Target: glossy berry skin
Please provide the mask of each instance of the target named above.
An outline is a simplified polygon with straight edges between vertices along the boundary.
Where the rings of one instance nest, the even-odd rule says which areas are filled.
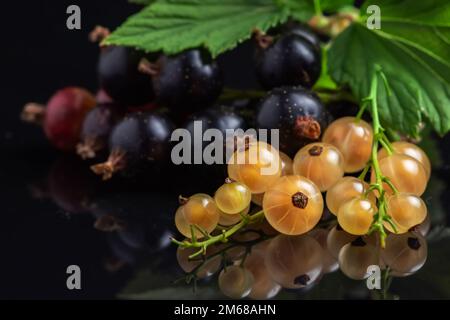
[[[267,47],[265,46],[258,46],[255,55],[255,66],[257,76],[262,86],[267,90],[286,85],[291,86],[295,86],[300,85],[304,87],[311,88],[315,83],[319,77],[321,72],[321,51],[313,44],[302,36],[294,33],[282,35]]]
[[[379,166],[382,174],[390,179],[390,180],[399,192],[410,193],[418,196],[422,195],[426,188],[428,179],[426,171],[423,165],[421,165],[418,161],[411,157],[406,155],[396,153],[384,158],[379,161]],[[383,183],[383,187],[389,195],[393,193],[389,186]],[[376,180],[372,169],[371,180],[372,181]]]
[[[342,204],[339,209],[337,214],[338,220],[339,225],[347,232],[351,234],[358,235],[364,235],[368,232],[371,225],[373,221],[373,217],[376,213],[376,209],[375,204],[370,201],[370,200],[359,197],[360,198],[354,198]]]
[[[379,265],[379,249],[360,237],[358,238],[342,247],[339,254],[339,266],[342,272],[348,277],[355,280],[361,280],[367,278],[371,274],[368,270],[368,267],[372,265]]]
[[[284,33],[289,34],[294,34],[303,38],[309,42],[316,48],[320,51],[321,43],[319,38],[308,26],[304,25],[297,25],[299,24],[292,26]]]
[[[229,180],[224,184],[217,190],[215,194],[214,199],[218,208],[224,213],[233,215],[238,214],[244,210],[250,205],[251,199],[251,191],[243,184],[239,182]]]
[[[259,129],[279,129],[279,150],[286,153],[287,155],[292,156],[302,147],[310,142],[317,141],[327,126],[329,117],[324,107],[318,97],[312,92],[300,87],[282,87],[271,90],[266,97],[261,100],[256,117],[256,127]]]
[[[347,244],[351,242],[357,238],[357,236],[349,233],[344,230],[341,226],[337,225],[336,224],[329,232],[327,236],[327,248],[331,254],[334,258],[338,258],[340,250]]]
[[[217,226],[219,219],[220,212],[215,203],[213,198],[205,194],[195,194],[188,199],[186,203],[180,206],[177,210],[175,216],[175,224],[179,232],[184,236],[188,238],[192,237],[190,225],[196,225],[200,227],[208,233],[212,232]],[[194,233],[197,238],[202,238],[203,236],[201,232],[194,228]]]
[[[429,159],[425,152],[418,146],[414,144],[404,141],[397,141],[392,143],[392,147],[395,153],[403,154],[411,157],[415,159],[423,165],[427,175],[428,179],[429,179],[431,172],[431,164]],[[388,152],[383,148],[378,152],[378,159],[380,160],[388,156]]]
[[[184,272],[188,273],[199,267],[198,271],[196,274],[197,277],[201,279],[208,278],[219,270],[221,266],[221,260],[220,255],[212,258],[202,265],[203,260],[195,260],[189,259],[189,256],[196,252],[196,248],[184,248],[178,247],[176,254],[177,261],[180,267]],[[207,248],[205,258],[207,258],[214,253],[214,249],[211,247]],[[200,267],[198,266],[203,265]]]
[[[272,239],[267,250],[265,261],[268,271],[272,279],[285,288],[295,289],[304,287],[316,281],[319,277],[322,271],[323,262],[322,257],[323,252],[319,243],[313,238],[307,235],[295,236],[280,235]]]
[[[244,216],[248,214],[250,210],[250,205],[238,214],[228,214],[221,211],[220,213],[218,225],[226,227],[234,225],[238,223],[242,220],[242,216],[244,215]]]
[[[94,96],[85,89],[77,87],[67,87],[56,92],[49,100],[45,109],[43,128],[48,140],[57,148],[64,151],[73,151],[78,142],[83,121],[86,115],[96,104]]]
[[[342,204],[356,197],[361,197],[369,188],[369,184],[355,177],[347,176],[342,178],[327,191],[326,196],[326,203],[328,208],[332,214],[337,215],[339,209]],[[375,196],[372,192],[368,195],[368,199],[374,203],[376,202]]]
[[[343,117],[333,122],[329,125],[322,138],[323,142],[331,144],[337,147],[341,152],[344,157],[344,169],[346,173],[352,173],[362,170],[370,159],[373,136],[373,132],[371,126],[363,120],[358,120],[354,117]]]
[[[157,100],[160,104],[168,107],[173,110],[184,113],[195,111],[210,105],[216,100],[222,91],[223,83],[223,78],[222,73],[217,63],[206,53],[197,49],[193,49],[174,56],[169,56],[163,55],[158,59],[157,63],[158,72],[153,78],[153,84]]]
[[[281,161],[282,168],[281,172],[281,176],[290,175],[294,174],[293,173],[293,160],[287,155],[283,152],[280,151],[279,154]]]
[[[322,215],[323,209],[323,197],[316,185],[311,181],[305,177],[293,175],[281,177],[264,195],[263,206],[265,217],[272,227],[281,233],[288,235],[299,235],[310,231],[319,221]]]
[[[108,144],[109,136],[116,123],[122,118],[122,112],[112,105],[99,105],[90,111],[86,116],[83,122],[80,138],[80,142],[77,146],[77,152],[81,158],[86,159],[95,158],[105,153],[108,148]]]
[[[251,291],[252,287],[254,281],[252,273],[245,268],[240,266],[235,265],[224,268],[219,275],[218,282],[220,291],[226,296],[232,299],[240,299],[245,297],[249,295]]]
[[[337,182],[344,174],[344,165],[343,156],[337,148],[329,144],[319,142],[317,143],[312,143],[305,146],[298,151],[294,159],[293,168],[294,174],[303,176],[311,180],[322,192],[327,190]]]
[[[394,276],[407,276],[416,272],[425,264],[428,254],[427,241],[421,234],[414,232],[408,232],[400,235],[390,234],[386,239],[386,248],[381,252],[381,256],[384,262],[391,270]]]
[[[389,197],[387,203],[387,212],[391,217],[396,228],[395,231],[389,223],[385,222],[385,227],[391,232],[400,234],[408,232],[413,227],[422,223],[425,219],[427,215],[427,207],[423,200],[419,197],[412,194],[398,193]]]
[[[206,130],[211,129],[218,129],[223,136],[224,142],[226,142],[226,129],[235,130],[239,129],[246,130],[247,126],[246,121],[239,115],[230,108],[226,106],[218,106],[220,107],[209,108],[205,110],[195,113],[188,117],[187,121],[184,123],[183,128],[187,129],[190,133],[192,138],[196,134],[194,131],[194,127],[196,122],[201,124],[202,131],[201,134],[204,134]],[[203,150],[210,142],[204,141]],[[224,160],[226,155],[226,148],[224,148]]]
[[[171,121],[166,116],[153,113],[136,113],[126,117],[115,126],[111,133],[109,144],[110,155],[106,162],[91,167],[94,172],[103,176],[103,179],[110,179],[115,172],[120,171],[128,170],[131,172],[134,168],[137,172],[144,167],[150,165],[163,165],[167,160],[170,155],[170,136],[175,127]]]
[[[252,249],[251,253],[247,256],[244,262],[244,267],[252,273],[254,281],[252,287],[249,297],[253,299],[261,300],[266,299],[270,299],[274,297],[278,294],[282,287],[274,281],[270,276],[267,269],[265,262],[266,250],[259,249],[257,244]],[[262,242],[259,247],[266,243]],[[270,242],[266,241],[267,245]]]
[[[144,55],[143,53],[131,48],[115,46],[111,46],[106,48],[101,52],[98,64],[98,75],[100,87],[115,101],[124,105],[139,105],[144,104],[152,100],[154,96],[151,79],[148,75],[141,73],[138,69],[139,64]]]
[[[277,150],[264,142],[258,141],[254,142],[250,142],[245,148],[236,150],[231,157],[228,163],[228,176],[232,179],[240,182],[246,185],[252,193],[263,193],[271,187],[278,179],[281,175],[281,161]]]

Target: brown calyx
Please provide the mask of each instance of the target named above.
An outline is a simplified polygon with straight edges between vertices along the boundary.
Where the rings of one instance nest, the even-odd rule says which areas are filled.
[[[367,244],[366,243],[363,239],[362,237],[359,237],[357,238],[353,241],[351,243],[352,246],[363,247]]]
[[[188,201],[190,199],[181,195],[179,195],[178,200],[178,201],[180,205],[185,205]]]
[[[114,273],[122,269],[126,264],[126,262],[120,259],[113,257],[111,257],[106,259],[104,266],[107,271],[111,273]]]
[[[156,63],[151,63],[148,59],[144,58],[142,58],[139,63],[138,67],[138,71],[142,73],[153,77],[158,75],[160,71],[160,68],[158,64]]]
[[[263,32],[259,29],[254,29],[253,34],[255,39],[258,46],[263,49],[267,49],[274,41],[274,37],[268,35]]]
[[[101,231],[106,232],[111,232],[115,231],[122,230],[126,227],[126,223],[122,220],[112,215],[108,214],[98,217],[94,224],[94,228]]]
[[[109,36],[111,32],[110,31],[108,28],[98,25],[89,33],[89,35],[88,36],[90,41],[94,43],[98,43],[102,42],[105,38]]]
[[[38,125],[42,125],[44,121],[45,115],[45,106],[37,103],[32,102],[26,104],[23,109],[20,116],[22,121],[33,123]]]
[[[298,116],[296,119],[294,126],[294,132],[298,138],[305,138],[305,137],[312,140],[318,140],[321,134],[321,127],[319,123],[314,119],[310,116]]]
[[[96,157],[96,153],[101,150],[104,146],[104,145],[101,140],[96,137],[87,137],[84,141],[77,144],[76,149],[77,154],[84,160],[89,159],[95,158]]]
[[[316,145],[314,146],[310,148],[309,147],[308,153],[312,156],[319,156],[321,155],[323,151],[323,147],[322,146],[318,146]]]
[[[118,150],[113,150],[106,162],[94,165],[90,167],[93,172],[98,175],[101,175],[103,180],[108,180],[112,177],[115,172],[122,170],[126,167],[126,155],[124,151]]]
[[[310,277],[306,274],[304,274],[299,276],[294,279],[294,284],[299,285],[301,285],[306,286],[310,280]]]
[[[292,203],[295,207],[303,209],[306,208],[306,207],[308,203],[308,198],[305,194],[301,192],[298,192],[293,195],[292,196]]]
[[[226,183],[224,184],[229,184],[235,182],[235,180],[229,177],[227,177],[224,182]]]

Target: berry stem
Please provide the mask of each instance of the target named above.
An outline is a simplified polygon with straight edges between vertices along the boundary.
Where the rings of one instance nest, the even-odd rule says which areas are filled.
[[[372,78],[369,96],[362,102],[370,104],[370,111],[372,118],[374,135],[371,153],[371,158],[367,166],[367,167],[371,167],[375,177],[375,182],[371,184],[369,189],[378,191],[379,195],[378,202],[378,213],[374,216],[374,220],[371,227],[370,232],[375,231],[379,231],[381,245],[384,249],[385,245],[386,232],[384,228],[384,221],[392,222],[386,210],[386,202],[385,191],[383,187],[383,183],[387,184],[396,194],[397,190],[390,180],[382,174],[379,164],[378,157],[378,148],[380,144],[387,150],[388,154],[392,154],[392,147],[384,132],[384,130],[380,123],[378,108],[377,94],[378,84],[378,76],[381,76],[386,85],[386,79],[379,66],[376,66],[375,71]]]
[[[189,256],[190,260],[201,254],[206,252],[206,248],[211,245],[221,242],[226,243],[228,240],[228,238],[249,224],[259,220],[263,218],[264,214],[263,209],[252,215],[246,216],[237,224],[227,230],[223,229],[221,234],[214,236],[208,236],[206,240],[197,241],[194,232],[191,241],[179,241],[173,238],[170,240],[175,244],[181,247],[186,248],[199,248],[199,250],[193,254]]]

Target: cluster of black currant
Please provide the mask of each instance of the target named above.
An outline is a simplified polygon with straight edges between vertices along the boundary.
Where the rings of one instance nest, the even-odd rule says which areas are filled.
[[[270,91],[257,108],[244,108],[255,103],[236,100],[224,105],[217,102],[223,87],[223,76],[219,65],[202,49],[192,49],[173,56],[144,53],[131,48],[115,46],[101,48],[98,66],[99,90],[96,97],[83,88],[70,87],[57,91],[49,100],[46,107],[35,103],[27,104],[21,114],[24,120],[41,124],[49,140],[58,148],[65,151],[75,151],[84,159],[90,159],[100,163],[92,166],[93,171],[108,180],[117,171],[134,172],[151,165],[160,165],[169,162],[171,132],[178,126],[193,132],[193,121],[202,121],[203,132],[213,127],[225,133],[226,129],[247,129],[249,121],[260,129],[280,129],[280,150],[292,156],[299,147],[318,139],[331,118],[316,95],[307,89],[312,87],[321,73],[321,51],[319,38],[305,26],[297,25],[274,30],[266,34],[255,31],[256,48],[255,53],[255,69],[262,86]],[[100,40],[110,33],[107,29],[98,26],[91,34],[92,40]]]

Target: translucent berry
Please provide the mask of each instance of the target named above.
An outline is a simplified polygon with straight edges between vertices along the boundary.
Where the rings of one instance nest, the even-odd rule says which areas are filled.
[[[263,193],[274,184],[281,174],[281,162],[279,154],[277,150],[264,142],[252,142],[246,144],[244,148],[236,150],[233,154],[228,163],[228,176],[232,179],[240,182],[246,185],[252,193]]]
[[[241,212],[250,205],[251,199],[251,192],[248,187],[241,183],[236,181],[232,181],[231,179],[227,179],[225,184],[224,184],[217,190],[215,194],[214,199],[218,208],[223,212],[227,214],[237,214]]]
[[[326,196],[326,203],[328,208],[332,214],[337,215],[339,209],[342,204],[356,197],[361,197],[368,190],[369,186],[367,183],[362,180],[351,176],[347,176],[342,178],[327,191]],[[368,194],[368,199],[374,203],[376,202],[375,196],[372,192]]]
[[[274,298],[279,292],[282,287],[271,278],[266,266],[265,261],[265,251],[257,249],[257,246],[253,246],[250,254],[246,258],[244,262],[244,267],[252,273],[254,281],[252,287],[249,297],[256,300],[269,299]]]
[[[264,196],[264,193],[259,193],[257,194],[252,194],[252,202],[257,205],[261,207],[262,207],[263,200]]]
[[[418,146],[414,144],[404,141],[397,141],[392,143],[392,147],[395,153],[397,153],[410,156],[418,161],[423,165],[427,175],[428,179],[429,179],[431,172],[431,164],[429,159],[425,152]],[[378,159],[381,160],[389,155],[386,149],[382,148],[378,153]]]
[[[328,248],[327,240],[329,232],[330,231],[322,228],[316,228],[311,231],[308,235],[314,238],[321,246],[323,250],[323,273],[330,273],[336,271],[338,268],[338,263],[337,259],[333,256]]]
[[[359,197],[360,198],[354,198],[342,204],[339,209],[337,216],[339,224],[346,232],[356,235],[363,235],[367,233],[373,221],[373,217],[376,212],[376,208],[373,202],[367,199]]]
[[[267,220],[271,226],[281,233],[289,235],[297,235],[305,233],[312,229],[318,222],[322,216],[323,208],[323,198],[321,192],[314,183],[305,177],[295,175],[282,177],[264,194],[263,205],[264,212]]]
[[[317,280],[321,274],[323,265],[322,254],[322,249],[319,243],[313,238],[307,235],[295,236],[279,235],[270,241],[265,260],[268,271],[273,280],[283,287],[292,289],[305,287]]]
[[[419,197],[412,194],[399,193],[389,197],[387,203],[387,213],[392,219],[398,234],[405,233],[413,227],[422,223],[425,219],[427,215],[427,207],[423,200]],[[391,232],[396,233],[389,223],[385,222],[385,227]]]
[[[202,257],[198,258],[190,259],[189,256],[195,253],[198,249],[196,248],[186,248],[178,247],[176,254],[177,261],[179,265],[184,272],[188,273],[192,272],[196,267],[197,269],[196,276],[201,279],[206,278],[214,274],[220,269],[221,265],[221,259],[220,255],[212,257],[206,262],[204,264],[204,260]],[[204,258],[208,259],[215,251],[213,247],[208,247],[205,254]]]
[[[319,143],[312,143],[305,146],[297,152],[294,159],[293,170],[296,175],[300,175],[306,177],[316,184],[319,187],[320,191],[326,191],[338,181],[344,174],[343,164],[344,164],[342,155],[338,149],[332,145],[318,142]]]
[[[208,233],[210,233],[217,227],[220,215],[220,213],[215,203],[213,198],[205,194],[196,194],[187,199],[186,203],[181,205],[177,210],[175,216],[175,223],[178,230],[182,235],[188,238],[192,238],[191,230],[191,226],[196,225]],[[196,228],[194,228],[194,235],[199,238],[203,238],[203,234]]]
[[[224,268],[219,275],[218,281],[221,292],[228,297],[234,299],[240,299],[245,297],[249,295],[251,291],[252,286],[254,282],[253,276],[251,272],[245,268],[240,266],[229,266]]]
[[[293,160],[287,155],[283,152],[279,151],[279,157],[280,155],[282,169],[281,170],[281,176],[290,175],[294,174],[293,173]]]
[[[339,266],[342,272],[351,279],[360,280],[367,278],[371,273],[368,267],[372,265],[379,265],[379,249],[373,245],[367,242],[363,238],[359,237],[357,239],[347,244],[340,250],[339,257]]]
[[[327,247],[332,256],[337,259],[339,255],[339,253],[343,246],[351,242],[357,238],[357,236],[349,233],[344,230],[340,225],[335,225],[329,232],[327,236]]]
[[[416,272],[425,264],[428,253],[426,239],[421,235],[415,232],[408,232],[400,235],[390,234],[386,239],[386,248],[381,252],[383,261],[392,271],[396,276],[406,276]]]
[[[221,226],[230,226],[234,225],[238,223],[242,220],[242,216],[243,216],[247,215],[250,209],[250,205],[238,214],[228,214],[220,211],[220,215],[218,224]]]
[[[406,155],[396,153],[384,158],[379,161],[379,166],[382,174],[390,179],[390,180],[399,192],[410,193],[418,196],[422,195],[426,188],[428,179],[424,166],[419,163],[418,161],[411,157]],[[392,195],[392,191],[388,185],[383,184],[383,189]],[[375,175],[372,169],[371,181],[375,181]]]
[[[329,125],[322,138],[323,142],[331,144],[337,147],[341,152],[344,158],[344,171],[350,173],[360,171],[365,167],[370,158],[373,136],[373,132],[371,126],[363,120],[358,120],[354,117],[344,117],[334,121]]]

